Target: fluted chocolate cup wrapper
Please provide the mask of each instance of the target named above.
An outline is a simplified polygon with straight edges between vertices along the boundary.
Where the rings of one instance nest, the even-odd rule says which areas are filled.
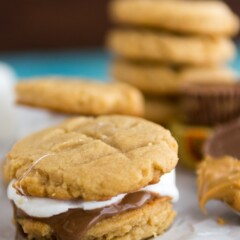
[[[183,118],[186,122],[191,124],[213,126],[217,124],[224,123],[229,121],[239,116],[240,116],[240,84],[235,83],[233,84],[196,84],[186,85],[182,88],[182,92],[181,109],[183,114]]]

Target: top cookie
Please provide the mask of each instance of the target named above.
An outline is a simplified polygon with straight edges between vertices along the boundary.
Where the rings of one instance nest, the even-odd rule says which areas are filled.
[[[181,33],[201,34],[220,35],[235,35],[239,29],[239,19],[229,8],[226,4],[220,1],[208,1],[170,0],[162,0],[158,1],[154,0],[115,0],[110,6],[110,12],[114,21],[121,23],[145,27],[153,27]]]
[[[104,116],[96,118],[88,117],[81,117],[69,120],[61,125],[47,129],[32,135],[24,139],[16,144],[8,155],[4,168],[5,178],[9,181],[13,179],[17,179],[15,186],[27,195],[60,199],[71,199],[82,198],[86,200],[104,200],[122,193],[135,191],[145,186],[159,181],[159,177],[163,174],[170,171],[176,166],[178,159],[177,153],[178,147],[176,141],[171,135],[169,131],[158,125],[142,119],[138,118],[114,115],[115,116]]]
[[[142,95],[139,90],[135,89],[135,88],[125,84],[90,82],[91,81],[70,80],[59,78],[55,78],[51,78],[37,79],[33,81],[23,81],[17,84],[16,90],[17,94],[17,103],[23,104],[47,109],[65,113],[89,115],[116,114],[120,114],[142,116],[144,112],[144,101]]]

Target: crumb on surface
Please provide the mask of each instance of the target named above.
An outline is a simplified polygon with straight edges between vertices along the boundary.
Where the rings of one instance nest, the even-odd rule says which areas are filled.
[[[226,222],[222,217],[218,217],[217,219],[217,223],[220,225],[225,225],[226,223]]]

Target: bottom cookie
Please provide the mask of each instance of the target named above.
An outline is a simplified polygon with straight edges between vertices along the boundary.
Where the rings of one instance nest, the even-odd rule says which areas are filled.
[[[144,239],[161,234],[170,226],[174,219],[176,215],[172,207],[171,200],[169,197],[162,197],[153,200],[149,202],[142,207],[141,208],[125,212],[121,214],[108,218],[102,220],[97,223],[88,230],[80,240],[136,240]],[[16,216],[16,222],[19,227],[19,231],[17,239],[40,240],[53,240],[57,239],[52,228],[47,224],[41,222],[35,218],[31,218]],[[78,240],[78,238],[70,240]]]

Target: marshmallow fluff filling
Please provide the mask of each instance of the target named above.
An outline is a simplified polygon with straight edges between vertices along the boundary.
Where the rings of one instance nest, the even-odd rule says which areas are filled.
[[[7,193],[10,200],[14,202],[15,206],[23,211],[28,215],[32,217],[45,218],[67,212],[70,209],[75,209],[92,210],[106,207],[119,202],[128,194],[121,194],[114,197],[106,201],[85,201],[81,200],[77,201],[70,201],[58,200],[46,198],[32,197],[21,195],[19,195],[13,185],[16,180],[12,180],[8,187]],[[171,197],[173,202],[178,201],[179,193],[175,181],[175,170],[172,170],[170,173],[164,174],[159,182],[155,184],[150,185],[138,190],[141,191],[146,191],[161,195],[162,196],[167,196]]]

